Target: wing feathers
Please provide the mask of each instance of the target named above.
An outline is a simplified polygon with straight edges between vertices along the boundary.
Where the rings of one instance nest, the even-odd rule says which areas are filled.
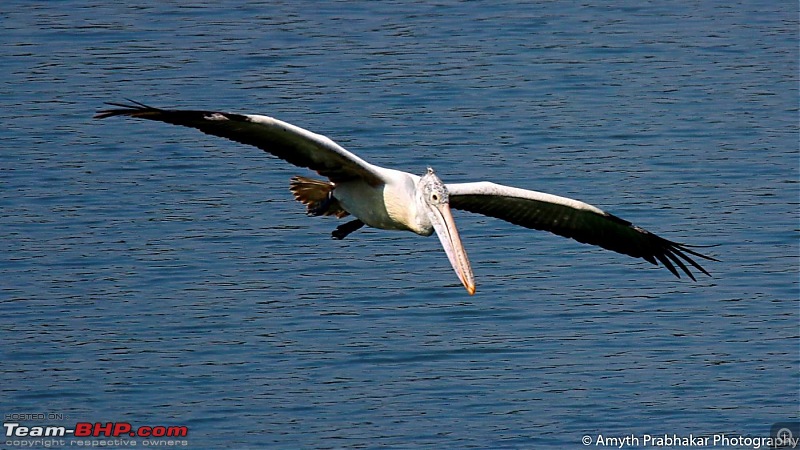
[[[118,108],[99,111],[95,117],[99,119],[115,116],[126,116],[157,121],[195,128],[205,133],[229,139],[237,142],[254,146],[298,166],[312,169],[334,182],[362,179],[375,186],[383,183],[383,179],[377,168],[346,150],[328,138],[282,121],[267,116],[205,111],[181,110],[165,110],[148,106],[141,103],[129,100],[131,104],[107,103]]]
[[[660,263],[678,278],[683,272],[694,281],[694,276],[686,263],[703,273],[711,275],[690,256],[716,261],[717,260],[693,250],[686,245],[664,239],[625,220],[605,212],[593,206],[573,199],[486,182],[447,185],[451,207],[501,219],[520,226],[546,231],[584,243],[594,245],[623,254],[644,259],[654,265]]]

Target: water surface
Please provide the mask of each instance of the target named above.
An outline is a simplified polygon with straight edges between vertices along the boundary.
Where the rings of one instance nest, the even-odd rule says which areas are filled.
[[[797,5],[789,2],[651,4],[477,3],[250,3],[208,2],[99,5],[65,0],[51,3],[5,2],[0,60],[3,126],[0,171],[0,332],[2,351],[0,413],[65,413],[64,422],[126,421],[136,425],[187,425],[195,448],[340,448],[389,447],[488,448],[575,447],[585,434],[766,435],[774,422],[798,417],[798,256]],[[288,191],[288,177],[308,173],[244,146],[164,124],[90,118],[104,103],[126,97],[164,107],[204,108],[269,114],[326,135],[373,163],[418,173],[431,164],[446,182],[487,180],[579,198],[674,240],[707,245],[720,262],[706,264],[714,277],[677,281],[663,268],[487,218],[458,212],[456,217],[479,284],[475,297],[466,296],[436,239],[376,230],[361,230],[342,242],[328,239],[335,220],[307,217]]]

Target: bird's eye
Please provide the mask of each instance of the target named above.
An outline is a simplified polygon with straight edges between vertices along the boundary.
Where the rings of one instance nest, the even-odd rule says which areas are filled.
[[[431,198],[432,198],[433,201],[438,201],[438,199],[439,199],[437,194],[433,194]]]

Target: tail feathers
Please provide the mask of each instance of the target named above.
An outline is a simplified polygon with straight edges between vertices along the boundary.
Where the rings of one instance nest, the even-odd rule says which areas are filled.
[[[329,215],[335,215],[338,219],[347,216],[348,214],[333,196],[334,184],[330,182],[324,181],[298,176],[293,176],[290,181],[290,190],[293,194],[295,199],[307,206],[307,214],[312,216]]]

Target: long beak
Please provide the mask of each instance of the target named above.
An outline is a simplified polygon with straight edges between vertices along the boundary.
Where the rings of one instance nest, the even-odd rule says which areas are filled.
[[[454,270],[470,295],[474,295],[475,289],[474,276],[468,259],[464,249],[448,204],[444,203],[433,206],[430,214],[432,224]]]

